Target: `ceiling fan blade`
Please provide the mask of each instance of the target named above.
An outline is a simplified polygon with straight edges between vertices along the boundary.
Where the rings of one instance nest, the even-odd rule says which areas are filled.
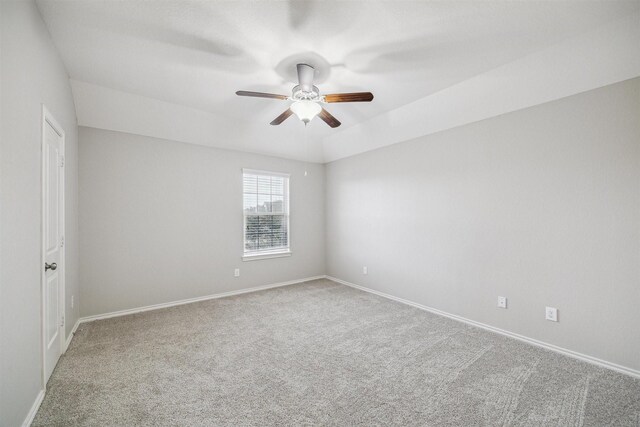
[[[324,95],[324,99],[326,103],[345,102],[368,102],[372,101],[374,97],[372,93],[368,92],[360,92],[356,93],[344,93],[332,94]]]
[[[334,128],[338,127],[342,124],[338,120],[326,110],[325,111],[324,107],[318,115],[321,119],[331,127]]]
[[[287,109],[269,124],[274,125],[279,125],[294,113],[290,110],[292,109]]]
[[[285,100],[289,98],[288,96],[275,94],[258,92],[246,91],[238,91],[237,90],[236,95],[241,96],[258,97],[263,98],[267,98]]]
[[[302,90],[307,92],[311,92],[313,88],[313,84],[315,69],[311,66],[307,64],[297,64],[297,70],[299,85]]]

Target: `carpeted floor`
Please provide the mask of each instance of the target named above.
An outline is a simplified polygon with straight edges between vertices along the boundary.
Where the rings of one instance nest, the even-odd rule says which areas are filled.
[[[640,426],[640,380],[597,367],[326,280],[318,281],[83,324],[50,379],[46,397],[32,425],[142,426],[391,425],[462,426],[478,425],[539,426]]]

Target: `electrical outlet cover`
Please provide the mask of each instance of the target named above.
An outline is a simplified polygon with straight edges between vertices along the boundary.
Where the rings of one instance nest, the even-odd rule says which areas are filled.
[[[502,296],[499,296],[498,299],[498,307],[501,308],[507,308],[507,298]]]
[[[545,312],[545,319],[551,321],[556,322],[558,321],[558,317],[557,308],[551,307],[546,307]]]

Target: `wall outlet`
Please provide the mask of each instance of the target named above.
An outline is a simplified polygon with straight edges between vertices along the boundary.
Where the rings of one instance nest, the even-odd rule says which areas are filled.
[[[363,274],[366,275],[368,274],[368,269],[365,265],[362,270],[363,270]]]
[[[74,306],[74,295],[72,295],[71,298],[71,307],[73,310]]]
[[[507,308],[507,298],[502,296],[498,296],[498,307],[501,308]]]
[[[545,319],[551,321],[556,322],[558,321],[558,317],[557,308],[551,307],[546,307],[545,312]]]
[[[240,269],[238,268],[237,267],[234,271],[234,277],[239,277],[240,275]]]

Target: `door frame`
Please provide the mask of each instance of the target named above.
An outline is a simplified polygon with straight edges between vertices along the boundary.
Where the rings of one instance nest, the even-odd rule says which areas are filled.
[[[66,250],[65,227],[66,218],[65,209],[66,198],[65,193],[65,133],[62,127],[43,103],[42,106],[41,135],[41,227],[40,231],[41,249],[40,263],[41,281],[40,287],[41,295],[41,305],[40,309],[41,321],[41,377],[43,390],[46,390],[47,379],[46,374],[46,319],[45,315],[46,275],[44,268],[46,250],[45,233],[46,226],[45,199],[46,178],[45,169],[45,140],[46,126],[50,125],[61,138],[61,144],[60,149],[62,160],[59,191],[61,201],[59,205],[60,213],[59,224],[64,244],[60,247],[59,280],[58,305],[62,318],[58,320],[60,348],[60,355],[64,354],[66,341],[65,330],[66,326],[65,311],[66,263],[65,254]]]

